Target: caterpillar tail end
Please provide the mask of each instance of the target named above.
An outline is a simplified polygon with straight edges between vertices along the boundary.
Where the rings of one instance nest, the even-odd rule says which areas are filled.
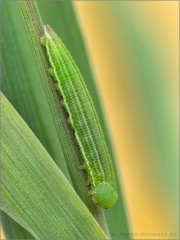
[[[101,208],[107,209],[112,206],[114,205],[117,200],[118,196],[117,192],[114,188],[114,187],[109,184],[108,182],[105,182],[100,184],[91,191],[92,199],[97,206]]]
[[[44,32],[47,38],[52,39],[58,38],[58,36],[57,35],[49,25],[44,25]]]

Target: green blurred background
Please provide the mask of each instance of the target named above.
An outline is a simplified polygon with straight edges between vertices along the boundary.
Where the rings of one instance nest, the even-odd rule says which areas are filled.
[[[178,90],[179,66],[179,42],[178,21],[179,17],[178,2],[164,1],[73,1],[74,5],[87,49],[97,84],[116,158],[123,194],[125,206],[130,227],[130,233],[117,233],[116,239],[122,239],[129,234],[132,239],[178,239],[178,132],[178,100],[179,94]]]
[[[137,239],[178,239],[178,114],[178,89],[179,43],[178,21],[179,15],[178,2],[164,1],[123,1],[85,2],[75,1],[74,4],[85,40],[92,65],[107,121],[110,134],[115,153],[124,196],[125,206],[127,210],[131,237]],[[123,234],[117,237],[122,238]]]

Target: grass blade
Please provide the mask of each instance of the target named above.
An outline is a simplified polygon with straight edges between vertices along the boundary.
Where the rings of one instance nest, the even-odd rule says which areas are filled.
[[[40,42],[40,38],[43,33],[42,27],[43,28],[38,11],[37,7],[36,2],[19,1],[19,4],[30,38],[37,60],[40,70],[42,78],[44,82],[45,88],[47,92],[48,100],[53,114],[54,120],[60,140],[68,166],[73,184],[76,191],[96,219],[99,223],[102,228],[108,233],[108,229],[103,213],[92,201],[88,194],[89,190],[86,181],[86,175],[83,171],[79,171],[79,166],[82,165],[82,159],[72,130],[68,123],[67,118],[67,114],[64,109],[61,103],[61,99],[58,93],[57,93],[54,81],[47,72],[47,70],[50,66],[46,54],[45,55]],[[76,161],[73,160],[76,159]]]
[[[2,198],[1,208],[5,212],[26,229],[37,239],[85,239],[106,239],[106,236],[80,199],[76,194],[62,173],[46,151],[19,115],[2,94],[1,96],[2,118],[2,186],[1,190]]]

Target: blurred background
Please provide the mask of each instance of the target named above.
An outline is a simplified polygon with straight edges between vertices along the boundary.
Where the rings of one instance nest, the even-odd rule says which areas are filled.
[[[130,237],[136,239],[178,239],[178,140],[178,91],[179,41],[178,22],[179,15],[178,2],[164,1],[103,1],[99,2],[91,1],[87,2],[73,1],[88,51],[107,122],[112,143],[116,157],[118,169],[130,226]],[[123,235],[116,238],[123,238]]]
[[[173,1],[80,1],[73,1],[74,6],[87,49],[106,119],[112,144],[117,162],[117,168],[119,173],[128,220],[131,232],[118,234],[116,239],[122,239],[128,236],[133,239],[178,239],[178,170],[179,166],[178,157],[178,100],[179,94],[178,90],[179,68],[179,2]],[[1,239],[5,239],[2,232]]]

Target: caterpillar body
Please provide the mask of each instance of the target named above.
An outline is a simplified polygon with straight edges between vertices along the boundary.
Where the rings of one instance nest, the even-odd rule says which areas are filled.
[[[50,72],[56,82],[58,91],[63,99],[63,105],[69,116],[69,122],[74,132],[75,138],[79,147],[82,158],[84,163],[84,167],[87,172],[91,187],[91,196],[96,205],[102,208],[108,208],[115,204],[118,197],[116,189],[116,181],[112,163],[105,140],[95,108],[85,83],[75,63],[70,54],[61,40],[48,24],[44,28],[44,34],[41,38],[41,43],[45,46],[51,67]]]

